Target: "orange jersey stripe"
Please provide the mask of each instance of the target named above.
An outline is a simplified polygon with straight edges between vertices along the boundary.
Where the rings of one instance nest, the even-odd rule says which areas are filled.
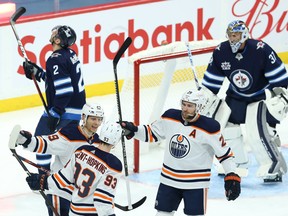
[[[104,195],[100,193],[94,192],[94,197],[99,197],[110,202],[112,202],[113,199],[110,197]]]
[[[193,173],[189,174],[183,173],[184,174],[180,173],[175,173],[170,171],[163,167],[162,170],[162,172],[171,176],[179,178],[193,178],[206,177],[210,177],[211,175],[210,171],[209,173]]]

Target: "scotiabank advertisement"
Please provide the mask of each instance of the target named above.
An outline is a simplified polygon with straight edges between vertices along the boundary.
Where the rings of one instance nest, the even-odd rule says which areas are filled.
[[[82,67],[86,86],[96,85],[93,95],[101,95],[101,89],[97,89],[97,84],[114,82],[114,77],[112,61],[119,47],[129,35],[134,40],[120,61],[118,67],[118,80],[124,79],[128,64],[127,57],[139,51],[159,46],[164,39],[169,42],[184,41],[225,40],[225,33],[228,23],[234,20],[239,19],[246,22],[250,30],[251,37],[261,39],[271,45],[287,64],[288,60],[288,0],[237,0],[233,1],[219,0],[203,0],[199,1],[191,0],[172,0],[170,1],[159,1],[140,4],[130,4],[113,7],[96,7],[84,10],[73,10],[55,15],[28,17],[20,18],[15,25],[19,36],[30,60],[45,68],[45,62],[51,53],[51,47],[49,40],[52,28],[57,25],[69,25],[77,32],[77,43],[72,47],[78,54]],[[0,103],[8,99],[38,94],[33,83],[24,76],[22,66],[23,58],[9,22],[0,25],[0,44],[1,48],[0,57]],[[38,84],[44,93],[44,82]]]

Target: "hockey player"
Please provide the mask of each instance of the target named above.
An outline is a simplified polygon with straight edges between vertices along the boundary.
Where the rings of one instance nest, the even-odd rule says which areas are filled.
[[[76,53],[70,47],[76,42],[76,33],[71,27],[63,25],[54,27],[49,41],[52,43],[53,52],[46,62],[46,71],[45,71],[33,62],[24,62],[23,65],[26,77],[32,79],[32,75],[33,73],[37,81],[45,80],[46,98],[47,104],[49,111],[48,115],[45,111],[39,121],[35,131],[35,136],[52,134],[53,133],[60,128],[68,124],[68,123],[78,125],[81,118],[81,110],[85,102],[85,96],[84,83],[79,60]],[[36,155],[37,163],[41,166],[50,169],[51,155],[46,155]]]
[[[55,155],[54,161],[51,166],[51,173],[54,173],[63,168],[71,157],[75,150],[83,145],[90,145],[95,146],[100,143],[99,137],[96,132],[102,123],[104,116],[104,112],[102,108],[99,104],[84,104],[82,111],[82,126],[70,124],[62,128],[57,132],[51,135],[35,136],[33,138],[30,132],[22,130],[19,134],[16,144],[21,145],[26,149],[32,152],[43,154],[47,153]],[[68,216],[70,205],[71,195],[74,189],[74,185],[67,185],[64,190],[49,190],[47,193],[47,197],[61,216]],[[49,215],[52,216],[53,214],[52,210],[48,206]]]
[[[48,177],[47,175],[39,174],[33,174],[26,178],[29,185],[32,190],[47,189],[55,191],[64,191],[67,189],[66,185],[75,185],[75,188],[72,194],[69,216],[84,215],[115,216],[114,211],[114,200],[117,184],[122,171],[122,163],[117,157],[110,153],[110,150],[120,141],[122,130],[119,124],[108,122],[102,126],[99,137],[101,141],[97,147],[94,145],[85,145],[77,149],[69,161],[64,168]]]
[[[272,48],[266,43],[260,40],[250,39],[248,29],[246,25],[243,21],[237,20],[230,23],[226,31],[226,36],[228,40],[221,43],[214,51],[205,73],[202,83],[212,98],[218,93],[223,83],[225,76],[229,81],[229,87],[226,93],[226,97],[222,104],[227,103],[231,110],[231,114],[228,112],[227,120],[224,125],[223,135],[235,154],[235,158],[238,168],[244,170],[243,175],[248,175],[248,156],[243,144],[243,134],[240,125],[244,123],[247,135],[247,140],[260,166],[256,175],[263,178],[265,182],[276,181],[282,181],[282,175],[287,172],[287,166],[282,154],[279,150],[281,143],[275,127],[281,120],[285,118],[287,112],[288,94],[287,88],[288,82],[288,75],[285,66]],[[222,114],[220,118],[225,118],[225,113]],[[221,108],[217,110],[221,112]]]
[[[205,98],[202,92],[197,90],[189,90],[184,93],[181,99],[181,110],[173,109],[167,110],[160,118],[149,125],[142,125],[136,126],[131,122],[123,121],[121,124],[124,129],[126,137],[130,139],[133,137],[142,141],[149,142],[157,142],[164,139],[166,140],[164,159],[155,206],[157,210],[156,216],[172,216],[177,209],[182,199],[184,200],[184,211],[185,215],[196,215],[198,216],[205,215],[207,195],[211,174],[211,168],[214,154],[223,166],[226,173],[224,181],[227,200],[234,200],[240,195],[240,177],[234,172],[236,168],[231,150],[226,144],[223,137],[220,132],[220,124],[215,120],[199,114],[205,102]]]

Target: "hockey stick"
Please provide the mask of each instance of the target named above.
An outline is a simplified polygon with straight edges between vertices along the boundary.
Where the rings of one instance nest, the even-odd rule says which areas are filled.
[[[121,125],[122,121],[122,115],[120,99],[119,87],[118,82],[117,69],[117,65],[121,57],[130,45],[132,43],[132,39],[128,36],[116,54],[113,60],[113,67],[115,78],[115,88],[116,92],[117,106],[119,118],[119,122]],[[126,150],[125,141],[124,135],[122,134],[121,138],[122,148],[123,160],[124,164],[125,176],[127,190],[128,200],[128,206],[121,206],[117,204],[115,204],[116,207],[124,211],[128,211],[134,209],[138,207],[144,203],[146,199],[146,196],[134,204],[131,203],[131,198],[130,187],[129,182],[127,178],[129,174],[128,173],[128,167]]]
[[[21,7],[17,9],[15,13],[11,16],[10,20],[10,24],[12,28],[17,41],[19,47],[22,53],[26,63],[28,62],[28,58],[26,52],[22,43],[19,37],[15,26],[16,22],[19,18],[21,16],[26,12],[26,9],[23,7]],[[41,99],[43,105],[48,116],[50,115],[49,112],[47,105],[42,94],[36,79],[34,74],[31,75],[31,76],[36,87],[38,93]]]
[[[30,160],[23,157],[18,154],[18,157],[23,161],[26,163],[30,164],[30,165],[35,167],[44,172],[48,175],[50,175],[50,170],[46,169],[43,167],[31,161]]]
[[[15,149],[15,144],[19,133],[21,129],[20,125],[15,125],[10,135],[8,146],[13,155],[19,163],[28,176],[31,176],[31,174],[30,172],[25,165],[17,153]],[[42,196],[47,204],[49,206],[56,216],[60,216],[46,195],[43,190],[39,190],[39,192]]]
[[[50,175],[50,170],[45,169],[44,167],[40,166],[37,164],[31,161],[30,160],[23,157],[18,154],[17,154],[19,158],[20,159],[26,163],[30,164],[30,165],[35,167],[44,172],[48,174],[46,175]],[[122,206],[116,203],[114,203],[115,207],[119,208],[119,209],[124,211],[128,211],[126,206]],[[133,209],[134,209],[143,204],[145,200],[144,200],[140,203],[138,203],[132,204]]]
[[[196,85],[197,89],[200,90],[201,88],[199,83],[196,69],[194,65],[193,60],[192,53],[190,49],[189,42],[186,42],[187,51],[191,66],[194,77],[194,78]]]

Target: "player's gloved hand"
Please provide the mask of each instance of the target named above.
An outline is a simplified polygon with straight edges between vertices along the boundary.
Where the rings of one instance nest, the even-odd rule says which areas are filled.
[[[31,173],[31,176],[26,177],[26,180],[31,190],[41,190],[48,189],[48,186],[47,181],[48,175],[42,174]]]
[[[58,113],[60,113],[56,108],[52,107],[49,111],[48,122],[48,126],[51,132],[54,133],[58,124],[59,124],[60,118],[60,114]]]
[[[234,200],[240,195],[241,189],[240,185],[241,181],[241,178],[236,174],[231,172],[226,175],[224,179],[225,183],[224,185],[225,189],[225,194],[228,201],[233,200]]]
[[[15,144],[17,145],[15,146],[20,145],[21,145],[25,148],[29,147],[28,146],[31,142],[32,134],[30,132],[23,130],[20,131]]]
[[[121,125],[121,126],[124,130],[124,135],[128,140],[134,137],[135,133],[136,132],[138,131],[138,127],[134,125],[134,123],[133,122],[123,121],[122,121],[120,125]]]
[[[44,70],[40,67],[34,63],[30,61],[24,61],[23,63],[23,67],[25,72],[25,76],[29,79],[32,79],[32,75],[33,73],[35,77],[38,82],[42,81],[41,80],[41,78],[43,78],[45,74]]]

